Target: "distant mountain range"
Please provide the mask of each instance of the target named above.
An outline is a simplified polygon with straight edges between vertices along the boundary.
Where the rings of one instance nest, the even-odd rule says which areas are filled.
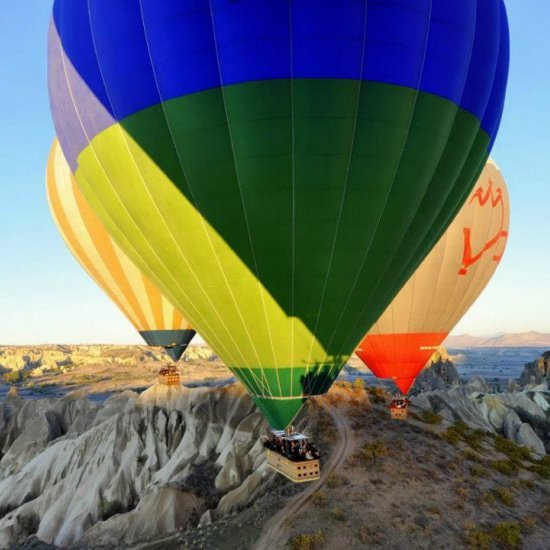
[[[451,335],[444,341],[443,345],[447,348],[452,348],[487,347],[487,348],[496,347],[547,347],[550,351],[550,334],[533,331],[523,333],[505,333],[489,337],[472,336],[468,334],[458,335]]]

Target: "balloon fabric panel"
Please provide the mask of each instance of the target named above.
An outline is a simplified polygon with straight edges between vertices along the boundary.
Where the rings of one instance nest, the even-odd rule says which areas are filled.
[[[367,1],[315,2],[143,1],[57,0],[50,32],[50,96],[57,133],[83,193],[121,247],[187,316],[256,397],[273,426],[281,427],[297,412],[304,396],[326,391],[349,354],[449,224],[464,194],[469,192],[490,150],[502,111],[508,61],[504,6],[500,0]]]
[[[356,353],[379,378],[392,378],[405,394],[433,353],[434,348],[440,346],[452,329],[481,294],[495,272],[505,249],[508,237],[510,210],[507,188],[500,172],[491,159],[487,164],[472,192],[465,201],[456,218],[410,279],[403,287],[361,343]]]
[[[59,231],[65,242],[77,260],[90,276],[105,292],[124,314],[150,345],[168,346],[167,352],[177,362],[195,333],[184,318],[147,278],[143,275],[113,241],[89,206],[76,184],[58,142],[54,141],[51,151],[46,173],[47,194],[51,212]]]

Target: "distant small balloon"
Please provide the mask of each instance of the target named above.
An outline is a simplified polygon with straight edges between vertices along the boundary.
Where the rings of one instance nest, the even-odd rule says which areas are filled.
[[[507,187],[500,171],[493,161],[489,160],[472,192],[457,216],[434,248],[392,302],[361,343],[356,353],[376,376],[383,378],[391,378],[403,393],[407,393],[433,353],[434,349],[442,344],[448,334],[478,298],[496,271],[506,246],[508,237],[510,209]]]
[[[181,314],[146,276],[142,274],[135,265],[117,245],[105,230],[101,222],[90,208],[75,182],[57,139],[52,146],[47,168],[46,180],[47,192],[51,213],[63,239],[79,263],[119,308],[139,332],[148,345],[162,347],[174,361],[178,361],[193,337],[196,333]]]

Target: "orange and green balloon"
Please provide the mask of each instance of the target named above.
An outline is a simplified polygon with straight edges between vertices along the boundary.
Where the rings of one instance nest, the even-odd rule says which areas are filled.
[[[356,352],[377,377],[392,379],[403,393],[407,393],[437,347],[441,345],[450,332],[478,298],[495,273],[507,243],[509,229],[510,209],[507,187],[500,171],[493,161],[489,160],[473,190],[447,230],[413,275],[397,295],[361,343]]]

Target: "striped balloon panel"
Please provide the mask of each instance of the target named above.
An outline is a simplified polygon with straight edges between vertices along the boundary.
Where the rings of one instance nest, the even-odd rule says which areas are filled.
[[[449,333],[480,295],[493,276],[502,257],[508,238],[510,214],[509,198],[506,184],[498,167],[490,160],[457,216],[439,241],[368,333],[356,353],[378,377],[393,378],[402,391],[408,391],[415,379],[432,355],[434,348],[440,346]]]
[[[105,231],[100,221],[87,204],[74,179],[57,140],[52,147],[47,169],[47,194],[51,212],[55,222],[65,242],[79,263],[119,308],[138,331],[175,330],[190,330],[190,326],[183,316],[137,268]]]
[[[349,355],[446,228],[478,176],[496,136],[503,105],[508,66],[508,32],[502,0],[432,0],[248,1],[56,0],[49,41],[49,80],[52,111],[60,142],[86,198],[118,244],[182,311],[270,414],[271,425],[282,426],[300,407],[304,396],[326,390]]]

